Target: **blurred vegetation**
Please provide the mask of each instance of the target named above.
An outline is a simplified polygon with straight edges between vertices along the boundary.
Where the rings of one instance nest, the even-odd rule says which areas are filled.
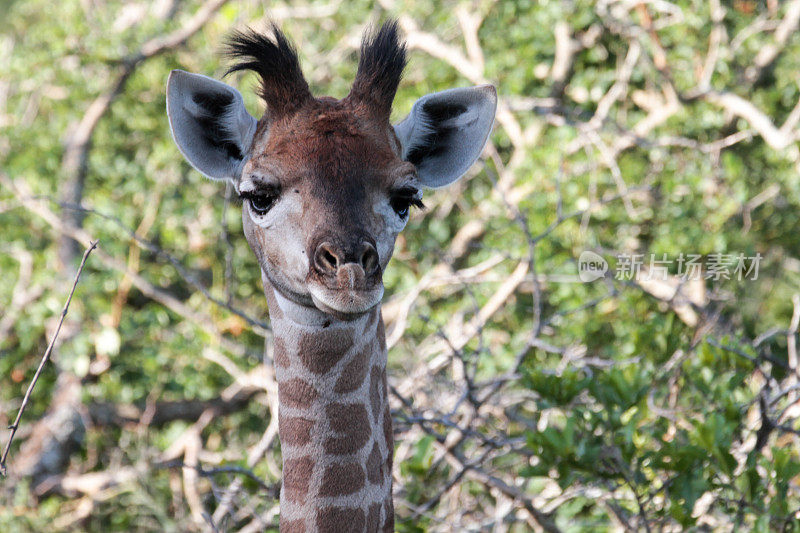
[[[544,1],[265,3],[246,0],[223,4],[186,40],[142,59],[143,43],[186,27],[203,4],[195,0],[140,2],[91,0],[52,2],[0,2],[0,384],[0,423],[10,424],[51,333],[80,257],[63,233],[79,223],[105,254],[90,258],[53,360],[40,380],[9,459],[10,478],[0,480],[0,530],[11,531],[64,529],[169,531],[207,528],[196,507],[211,515],[234,478],[244,485],[226,528],[262,530],[276,523],[277,503],[270,488],[280,478],[277,446],[252,466],[246,460],[269,424],[266,395],[257,394],[230,412],[204,421],[99,423],[91,405],[145,406],[160,402],[216,399],[242,375],[261,371],[265,332],[229,309],[266,322],[258,266],[242,235],[239,208],[220,184],[205,180],[184,161],[170,138],[164,107],[165,78],[173,67],[220,77],[227,66],[218,53],[229,30],[275,18],[297,44],[311,88],[318,94],[346,95],[356,68],[359,37],[367,23],[398,15],[409,40],[412,58],[395,105],[394,119],[402,119],[418,96],[455,86],[489,82],[497,85],[502,108],[486,157],[454,188],[430,193],[402,235],[386,276],[386,326],[406,328],[389,352],[390,381],[406,403],[394,397],[398,531],[530,530],[539,511],[562,531],[649,530],[800,531],[800,434],[795,340],[800,308],[800,199],[798,2],[717,1],[629,2]],[[614,279],[615,254],[762,255],[757,280],[711,279],[691,287],[692,318],[644,283]],[[24,475],[17,466],[42,452],[34,446],[36,420],[70,402],[76,393],[79,430],[65,462],[41,475]],[[84,171],[65,157],[83,119],[106,93],[111,100],[92,132]],[[558,283],[556,276],[577,274],[577,257],[590,249],[611,261],[608,276],[593,283]],[[226,80],[241,89],[251,113],[261,114],[251,74]],[[93,489],[65,482],[104,472],[131,474]],[[481,227],[458,254],[450,244],[477,221]],[[748,111],[752,107],[779,133],[779,142]],[[192,471],[187,445],[175,452],[176,442],[198,442]],[[250,468],[258,481],[226,467]],[[495,305],[491,298],[506,287],[510,293]],[[87,210],[77,218],[73,199]]]

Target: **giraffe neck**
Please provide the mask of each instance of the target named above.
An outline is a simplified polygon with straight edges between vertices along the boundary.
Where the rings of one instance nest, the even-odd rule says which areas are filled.
[[[282,488],[280,498],[280,529],[282,533],[324,531],[393,531],[392,474],[393,441],[386,380],[387,353],[383,323],[379,306],[352,322],[338,320],[320,311],[293,303],[280,295],[265,279],[265,288],[274,336],[274,359],[279,395],[279,435],[283,460]]]

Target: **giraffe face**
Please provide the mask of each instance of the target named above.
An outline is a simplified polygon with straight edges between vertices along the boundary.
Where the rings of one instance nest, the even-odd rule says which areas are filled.
[[[190,164],[211,179],[231,180],[243,199],[243,226],[266,280],[285,298],[344,319],[359,317],[378,304],[383,294],[382,274],[392,254],[395,239],[407,222],[409,206],[421,205],[421,187],[440,188],[460,178],[479,157],[492,127],[498,97],[492,85],[452,89],[424,96],[416,102],[407,118],[393,127],[389,121],[392,104],[405,63],[405,46],[399,41],[397,23],[390,22],[363,40],[358,70],[350,93],[340,101],[329,97],[314,98],[303,76],[295,49],[275,26],[271,36],[251,32],[235,32],[229,44],[229,54],[240,61],[229,70],[255,70],[261,78],[260,93],[267,106],[263,118],[257,121],[246,111],[241,94],[234,88],[205,76],[174,70],[167,83],[167,111],[174,140]]]
[[[323,98],[310,103],[290,116],[266,121],[258,128],[249,159],[243,166],[237,189],[243,200],[243,225],[247,239],[269,281],[283,296],[303,305],[313,306],[341,318],[356,317],[368,311],[380,302],[383,292],[382,274],[392,254],[396,237],[406,224],[412,205],[421,205],[422,188],[415,166],[400,157],[400,146],[393,130],[365,115],[352,102]]]

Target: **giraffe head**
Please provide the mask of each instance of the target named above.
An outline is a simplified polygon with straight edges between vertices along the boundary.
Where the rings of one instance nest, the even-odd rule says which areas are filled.
[[[388,118],[405,63],[405,45],[399,42],[396,23],[390,22],[363,39],[358,70],[350,93],[343,99],[313,96],[302,73],[295,49],[275,26],[267,36],[250,31],[233,33],[227,51],[237,61],[229,71],[254,70],[261,78],[260,94],[267,107],[260,121],[246,112],[240,92],[226,84],[201,75],[173,70],[167,83],[167,111],[174,140],[189,163],[210,179],[230,180],[243,200],[243,225],[246,237],[261,266],[263,277],[286,299],[345,319],[360,316],[378,304],[383,294],[382,274],[392,254],[397,235],[407,223],[410,207],[421,206],[422,189],[446,186],[461,177],[479,156],[493,125],[497,96],[493,86],[459,88],[426,95],[416,102],[407,118],[393,127]]]

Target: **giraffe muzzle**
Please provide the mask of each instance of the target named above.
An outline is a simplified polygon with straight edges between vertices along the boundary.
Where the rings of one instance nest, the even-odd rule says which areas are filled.
[[[349,249],[337,246],[328,240],[319,244],[315,249],[311,270],[309,273],[308,288],[315,306],[322,311],[343,319],[352,319],[362,315],[379,303],[384,292],[378,255],[374,245],[366,241]]]
[[[330,289],[321,284],[309,283],[308,288],[314,305],[320,310],[342,320],[353,320],[363,315],[379,304],[384,292],[382,281],[378,286],[368,290],[352,290]]]
[[[379,257],[374,245],[365,240],[358,246],[349,251],[328,241],[320,243],[315,249],[313,263],[316,270],[325,277],[334,278],[338,282],[349,280],[351,284],[359,282],[353,276],[360,277],[365,280],[374,276],[379,272]],[[355,288],[354,284],[351,288]]]

